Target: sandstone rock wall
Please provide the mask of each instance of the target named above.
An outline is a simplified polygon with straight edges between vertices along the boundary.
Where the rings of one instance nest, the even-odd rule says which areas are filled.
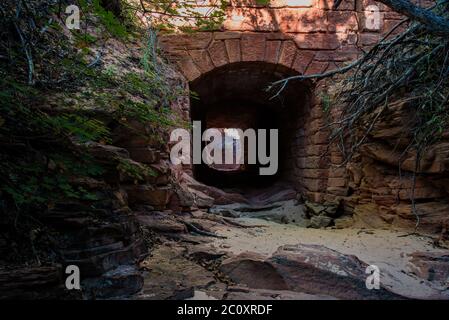
[[[347,165],[349,177],[347,184],[348,192],[347,203],[347,211],[354,213],[354,221],[356,225],[367,225],[375,228],[390,226],[413,229],[417,221],[416,215],[419,215],[419,231],[445,236],[449,219],[449,185],[449,150],[448,133],[444,134],[442,140],[425,150],[417,168],[416,165],[416,152],[412,151],[404,152],[407,146],[406,139],[411,133],[408,124],[412,116],[409,111],[407,103],[398,103],[392,105],[382,121],[376,126],[368,138],[367,143],[362,146],[358,155],[352,162]],[[414,198],[415,211],[412,206],[412,198]]]

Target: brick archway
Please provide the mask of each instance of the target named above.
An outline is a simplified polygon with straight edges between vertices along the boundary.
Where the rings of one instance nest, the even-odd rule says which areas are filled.
[[[289,70],[301,74],[315,74],[337,67],[336,59],[340,63],[354,59],[357,53],[331,41],[322,35],[316,33],[311,39],[306,36],[295,37],[282,33],[242,32],[222,31],[220,32],[200,32],[192,34],[172,34],[162,35],[159,39],[159,44],[168,59],[179,67],[180,71],[191,85],[196,83],[200,79],[218,70],[238,64],[243,64],[259,63],[274,66],[273,72]],[[296,128],[291,156],[295,161],[290,163],[286,173],[297,188],[307,199],[316,202],[331,201],[337,197],[346,196],[346,189],[347,177],[344,169],[338,167],[341,157],[338,151],[333,151],[324,158],[322,156],[327,148],[329,132],[321,130],[326,124],[324,111],[320,99],[321,84],[312,93],[308,104],[297,116],[300,120],[300,125]]]
[[[258,33],[224,32],[201,32],[191,35],[179,34],[165,35],[160,38],[160,45],[171,61],[175,62],[188,81],[193,81],[210,71],[228,64],[240,62],[264,62],[295,70],[301,74],[309,74],[322,72],[330,68],[330,61],[323,60],[324,54],[318,49],[301,48],[295,39],[282,33]],[[325,43],[314,47],[321,46],[324,50],[329,50],[332,43]]]
[[[200,121],[202,129],[213,128],[235,128],[244,130],[249,129],[276,129],[278,133],[276,163],[276,169],[273,176],[260,176],[258,172],[261,164],[236,166],[231,172],[222,172],[216,168],[212,169],[205,165],[198,165],[193,167],[194,176],[200,181],[210,185],[221,187],[247,187],[260,188],[264,186],[271,186],[277,182],[281,183],[294,182],[294,153],[300,149],[295,140],[295,134],[299,128],[303,128],[308,117],[313,86],[308,82],[302,83],[296,86],[289,86],[278,96],[274,96],[274,92],[266,90],[267,86],[273,82],[291,76],[298,75],[297,71],[279,64],[256,61],[246,61],[226,64],[215,68],[190,82],[190,89],[196,93],[190,104],[190,116],[192,121]]]

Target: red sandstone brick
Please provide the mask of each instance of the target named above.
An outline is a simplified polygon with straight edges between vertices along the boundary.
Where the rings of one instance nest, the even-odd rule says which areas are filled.
[[[192,34],[176,34],[164,35],[159,38],[159,44],[163,50],[167,51],[182,50],[186,50],[205,49],[210,43],[212,39],[212,33],[206,32],[200,32]]]
[[[274,40],[291,40],[294,38],[292,34],[288,34],[279,32],[270,32],[265,35],[265,37],[267,41]]]
[[[345,187],[346,185],[347,180],[344,178],[329,178],[328,181],[328,186],[331,187]]]
[[[315,51],[298,50],[295,59],[293,63],[292,68],[302,74],[304,74],[308,66],[314,57],[315,53]]]
[[[344,158],[342,154],[338,152],[331,152],[330,159],[332,164],[340,165],[341,164],[344,162]]]
[[[214,65],[211,60],[207,51],[208,50],[191,50],[189,53],[192,58],[194,62],[198,67],[202,73],[206,73],[214,68]]]
[[[340,47],[340,42],[336,34],[331,34],[318,33],[314,34],[297,34],[294,36],[294,40],[299,48],[304,49],[319,49],[334,50]]]
[[[296,159],[296,164],[297,168],[301,169],[305,169],[306,167],[306,157],[300,157]]]
[[[214,39],[217,40],[222,40],[235,39],[239,39],[241,38],[241,34],[240,32],[226,31],[224,32],[215,32],[214,35]]]
[[[380,35],[377,33],[361,33],[359,36],[359,44],[363,46],[371,46],[377,43],[380,39]]]
[[[184,58],[186,58],[190,57],[187,50],[175,50],[166,53],[167,58],[172,62],[176,62]]]
[[[315,74],[319,74],[325,72],[329,65],[329,63],[328,62],[314,61],[308,66],[308,67],[305,73],[305,74],[310,75]]]
[[[323,107],[322,107],[321,103],[317,103],[311,108],[309,113],[310,119],[318,119],[323,117],[324,115]]]
[[[326,123],[323,118],[318,118],[311,121],[306,124],[306,129],[309,134],[312,133],[314,133],[322,129],[323,129],[326,124]]]
[[[359,30],[358,20],[356,13],[347,11],[330,11],[327,13],[328,31],[331,32],[338,32],[336,33],[351,31],[355,31]]]
[[[274,10],[275,17],[275,21],[278,25],[280,31],[285,32],[294,32],[292,33],[300,32],[304,33],[309,32],[323,32],[327,31],[327,23],[326,12],[322,10],[318,9],[287,8],[282,8],[284,9]]]
[[[296,162],[296,166],[301,169],[322,169],[327,167],[328,162],[326,158],[318,156],[309,156],[311,157],[297,158]]]
[[[326,189],[327,187],[327,179],[311,179],[305,178],[303,184],[305,188],[309,191],[314,192],[318,192]]]
[[[328,133],[323,131],[320,131],[310,137],[309,138],[309,142],[313,144],[327,144],[328,142]]]
[[[267,41],[266,44],[265,52],[265,56],[264,60],[270,63],[277,64],[279,60],[279,57],[281,45],[281,41],[275,40],[277,41]]]
[[[224,21],[223,25],[226,30],[235,31],[271,31],[269,32],[279,31],[279,25],[274,19],[274,15],[272,9],[260,8],[259,9],[253,8],[232,8],[228,13],[228,18]]]
[[[328,62],[345,62],[352,61],[356,59],[360,53],[361,52],[352,48],[353,47],[346,46],[346,47],[339,49],[335,51],[318,51],[315,56],[315,60],[319,61]]]
[[[327,150],[327,146],[323,145],[307,145],[305,149],[305,154],[308,156],[321,156],[325,154]]]
[[[329,177],[335,177],[333,178],[341,177],[345,177],[347,176],[347,172],[346,168],[342,167],[338,167],[332,166],[331,167],[329,170]]]
[[[347,196],[348,194],[348,188],[342,187],[328,187],[327,190],[328,193],[338,196]]]
[[[251,33],[247,34],[243,34],[242,37],[241,43],[242,57],[242,61],[263,61],[265,53],[265,35],[258,33]]]
[[[292,41],[285,41],[283,43],[279,59],[279,64],[289,67],[291,67],[294,61],[297,49],[296,44]]]
[[[224,41],[213,41],[210,46],[208,50],[212,61],[215,66],[218,67],[225,65],[229,63],[227,55],[227,52]]]
[[[396,12],[392,11],[386,11],[388,12],[384,12],[384,18],[387,19],[393,19],[400,20],[404,18],[402,15]]]
[[[186,57],[181,59],[177,62],[177,63],[180,69],[184,75],[187,79],[187,80],[192,81],[202,75],[193,61],[190,57]]]
[[[396,27],[396,26],[399,22],[399,20],[382,20],[382,34],[386,34],[390,32],[392,29]],[[405,31],[406,25],[404,24],[397,28],[396,28],[394,32],[392,32],[392,35],[396,35],[401,32]]]
[[[228,39],[230,40],[225,40],[225,44],[230,63],[239,62],[241,61],[241,57],[240,40],[238,39]]]

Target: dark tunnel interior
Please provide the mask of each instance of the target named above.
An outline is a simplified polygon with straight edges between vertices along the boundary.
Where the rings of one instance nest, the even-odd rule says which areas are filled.
[[[295,147],[295,133],[299,128],[299,114],[309,101],[310,86],[297,82],[293,85],[289,85],[276,97],[276,90],[266,91],[267,87],[275,81],[298,74],[293,70],[268,63],[250,62],[244,62],[227,65],[213,70],[191,83],[190,88],[192,93],[191,104],[191,121],[201,121],[202,131],[211,128],[216,128],[222,131],[224,137],[230,135],[230,140],[237,129],[245,130],[250,129],[277,129],[279,134],[278,145],[278,169],[275,175],[259,175],[259,168],[269,166],[260,164],[258,159],[256,164],[249,164],[247,155],[248,151],[248,139],[237,141],[246,144],[244,164],[224,165],[210,165],[204,164],[194,165],[193,170],[194,178],[206,184],[223,188],[257,188],[266,187],[278,181],[288,180],[291,175],[290,169],[294,166],[294,158],[292,152]],[[228,144],[222,147],[236,148],[235,141],[233,146]],[[270,140],[266,149],[270,150],[270,144]],[[223,145],[228,140],[224,138]],[[203,148],[207,143],[203,142]],[[256,145],[255,150],[259,151]]]

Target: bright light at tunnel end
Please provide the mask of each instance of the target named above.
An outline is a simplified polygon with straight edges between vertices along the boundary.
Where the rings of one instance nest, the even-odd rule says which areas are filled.
[[[260,164],[259,175],[266,176],[274,175],[278,172],[279,152],[278,142],[279,136],[277,129],[254,129],[250,128],[245,130],[238,128],[208,128],[202,134],[201,121],[193,121],[192,137],[190,131],[182,128],[174,129],[170,135],[170,142],[175,144],[171,147],[170,154],[170,160],[175,165],[183,164],[188,165],[194,164],[198,165],[203,163],[209,166],[220,165],[251,164]],[[202,142],[208,143],[202,151]]]

